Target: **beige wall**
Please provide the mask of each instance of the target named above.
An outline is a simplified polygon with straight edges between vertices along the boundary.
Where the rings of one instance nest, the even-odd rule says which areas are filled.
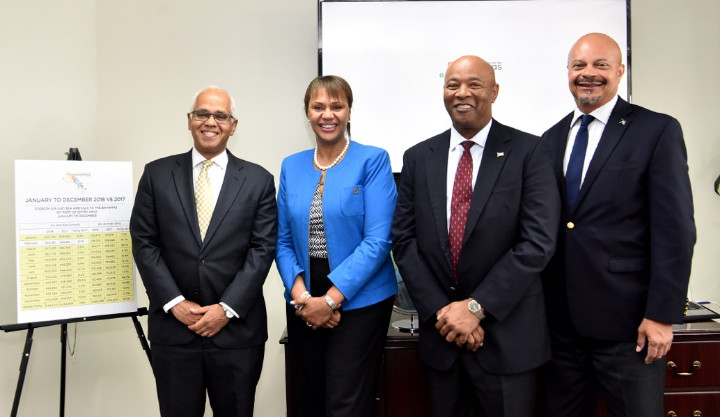
[[[84,160],[132,160],[136,182],[145,163],[162,156],[188,150],[192,143],[184,120],[193,94],[208,83],[224,87],[236,96],[241,123],[229,146],[236,155],[262,164],[277,176],[283,156],[312,146],[312,138],[302,114],[302,97],[306,84],[316,73],[316,0],[216,0],[203,2],[187,0],[0,0],[0,137],[6,150],[0,157],[0,197],[4,203],[0,207],[0,265],[5,265],[4,277],[0,279],[0,324],[14,323],[16,306],[13,189],[13,159],[63,159],[68,146],[79,147]],[[712,126],[720,111],[714,77],[720,61],[720,4],[715,0],[696,0],[691,3],[664,0],[632,0],[632,66],[634,102],[678,117],[686,133],[699,232],[692,281],[695,298],[720,300],[720,282],[715,278],[720,265],[720,198],[712,192],[712,182],[720,172],[720,131]],[[71,344],[76,334],[75,355],[68,359],[66,413],[73,416],[158,416],[152,373],[128,319],[70,325]],[[59,326],[37,329],[19,416],[55,415],[58,407],[59,355]],[[284,326],[282,287],[274,267],[265,286],[270,321],[265,363],[257,395],[257,416],[284,416],[283,352],[277,342]],[[0,334],[0,413],[10,412],[25,332]],[[140,305],[147,306],[146,296],[140,294]]]

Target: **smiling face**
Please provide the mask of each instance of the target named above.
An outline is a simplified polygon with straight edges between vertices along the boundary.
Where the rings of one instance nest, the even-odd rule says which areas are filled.
[[[225,151],[229,137],[234,134],[237,124],[237,119],[230,118],[224,122],[218,122],[213,116],[204,121],[196,120],[190,112],[188,115],[188,128],[191,132],[193,137],[195,149],[208,160]],[[198,95],[193,108],[193,111],[205,110],[211,113],[220,112],[231,114],[231,100],[227,93],[221,90],[209,89],[202,92]]]
[[[324,87],[318,87],[310,96],[307,109],[307,115],[309,122],[318,142],[322,141],[328,144],[333,144],[345,139],[344,138],[350,116],[350,107],[347,99],[343,94],[333,98]]]
[[[498,95],[499,87],[495,80],[493,68],[486,62],[478,57],[467,56],[455,60],[448,68],[445,75],[444,90],[444,103],[455,129],[465,138],[471,138],[489,123],[492,117],[492,106]]]
[[[625,71],[619,46],[613,39],[606,35],[598,33],[593,33],[581,37],[572,48],[568,57],[568,75],[569,87],[579,109],[585,113],[589,113],[605,104],[614,98],[617,94],[619,83]]]

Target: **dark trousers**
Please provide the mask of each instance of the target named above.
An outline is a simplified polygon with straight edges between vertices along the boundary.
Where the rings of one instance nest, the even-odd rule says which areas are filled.
[[[518,374],[504,375],[496,375],[488,373],[482,368],[472,352],[468,351],[463,351],[450,369],[446,371],[428,370],[430,386],[432,415],[436,417],[532,417],[534,413],[537,372],[534,370]]]
[[[264,345],[240,349],[221,349],[214,346],[210,339],[203,339],[198,337],[188,345],[152,345],[152,365],[156,383],[161,415],[165,417],[199,417],[204,415],[207,391],[214,417],[253,417],[256,386],[260,376],[264,355]]]
[[[636,346],[634,342],[618,342],[595,340],[564,332],[551,332],[552,358],[543,371],[544,401],[544,415],[548,417],[594,417],[596,413],[598,393],[602,393],[608,410],[613,417],[656,417],[664,415],[663,395],[665,372],[665,358],[648,365],[644,363],[646,349],[639,353],[635,351]]]
[[[286,311],[291,389],[290,397],[293,417],[371,417],[373,412],[383,348],[392,309],[392,297],[379,303],[363,308],[341,312],[340,324],[333,329],[321,328],[314,330],[296,316],[294,308],[288,306]],[[326,278],[329,271],[326,259],[323,265],[313,260],[311,264],[311,295],[316,296],[323,295],[332,284]]]

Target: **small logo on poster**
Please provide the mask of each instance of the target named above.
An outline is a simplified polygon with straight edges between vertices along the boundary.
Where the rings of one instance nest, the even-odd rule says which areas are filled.
[[[88,173],[80,173],[76,174],[70,173],[66,173],[64,178],[64,182],[75,185],[75,187],[84,193],[88,189],[83,183],[79,177],[85,176],[89,177],[91,175]]]

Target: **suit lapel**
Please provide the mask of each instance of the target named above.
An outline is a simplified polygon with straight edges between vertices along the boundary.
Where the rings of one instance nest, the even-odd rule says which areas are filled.
[[[500,173],[505,162],[509,156],[511,149],[511,142],[502,132],[503,126],[493,119],[492,125],[483,152],[480,166],[474,188],[470,207],[463,237],[463,246],[468,239],[488,201]]]
[[[448,235],[446,199],[447,191],[447,162],[450,139],[450,131],[448,130],[439,136],[437,140],[432,141],[429,145],[425,156],[426,176],[426,183],[435,225],[439,242],[447,261],[447,270],[450,275],[450,253]]]
[[[201,243],[199,227],[195,203],[194,189],[192,175],[192,160],[191,151],[179,156],[177,160],[177,165],[172,173],[176,190],[180,204],[190,227],[198,243]]]
[[[631,111],[630,105],[625,101],[619,98],[617,103],[611,114],[607,124],[604,129],[597,148],[593,156],[582,184],[578,198],[576,208],[582,205],[582,202],[588,193],[611,154],[621,139],[630,123],[629,118],[625,119]]]
[[[219,194],[208,228],[203,245],[210,241],[238,195],[246,178],[242,171],[243,165],[242,161],[227,151],[228,155],[228,163],[222,187]]]

